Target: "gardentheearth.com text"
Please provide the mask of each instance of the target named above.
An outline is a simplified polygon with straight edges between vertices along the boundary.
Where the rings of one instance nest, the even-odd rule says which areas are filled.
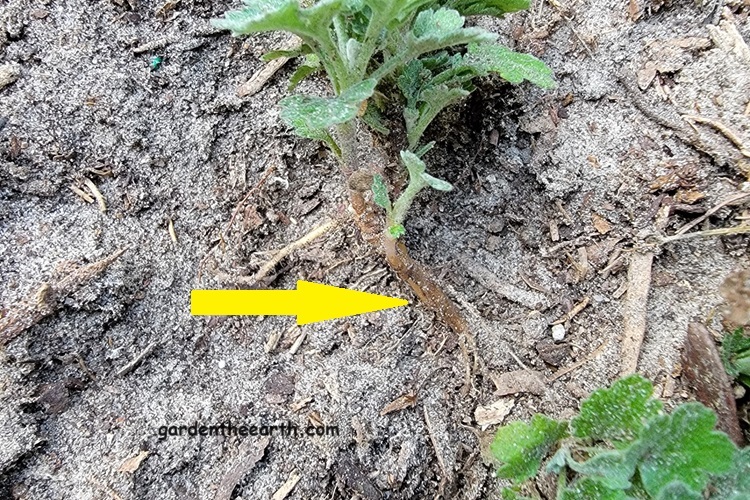
[[[312,425],[302,427],[290,422],[274,425],[247,425],[243,424],[237,425],[228,422],[212,425],[205,425],[197,422],[190,425],[163,425],[158,428],[158,436],[162,439],[181,436],[195,437],[204,436],[219,436],[226,437],[237,436],[241,437],[252,436],[275,436],[295,438],[300,437],[312,437],[339,436],[339,426],[327,425],[318,426]]]

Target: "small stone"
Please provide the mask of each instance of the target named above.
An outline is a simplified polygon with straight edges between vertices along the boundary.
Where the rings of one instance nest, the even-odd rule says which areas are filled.
[[[557,324],[559,325],[554,325],[552,328],[552,338],[557,342],[562,341],[565,337],[565,327],[561,324]]]
[[[541,359],[546,363],[552,366],[558,367],[563,365],[570,354],[571,349],[569,345],[565,344],[558,344],[549,339],[544,339],[536,344],[535,348]]]
[[[20,75],[20,67],[18,64],[10,63],[0,65],[0,90],[10,85],[16,81]]]
[[[223,360],[219,360],[218,365],[218,366],[220,369],[224,369],[226,366],[226,361],[222,359]]]

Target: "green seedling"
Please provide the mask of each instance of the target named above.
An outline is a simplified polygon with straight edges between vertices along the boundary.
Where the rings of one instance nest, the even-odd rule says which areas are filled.
[[[456,330],[464,328],[458,310],[422,268],[409,258],[404,246],[396,242],[406,234],[404,223],[407,213],[420,192],[428,187],[441,191],[451,191],[452,185],[429,174],[424,157],[433,145],[422,143],[425,131],[443,109],[467,97],[474,89],[473,80],[494,74],[511,83],[530,82],[544,88],[552,88],[555,84],[550,70],[543,62],[529,55],[514,52],[496,42],[496,35],[480,28],[466,26],[466,16],[481,15],[498,16],[528,8],[528,0],[320,0],[304,6],[296,0],[246,0],[244,9],[226,13],[223,18],[214,20],[214,25],[240,35],[271,31],[285,31],[297,35],[303,42],[298,50],[269,53],[266,58],[304,56],[305,60],[291,79],[290,88],[296,87],[304,78],[322,68],[331,84],[332,96],[293,95],[281,100],[281,118],[302,137],[323,141],[338,157],[347,182],[357,222],[364,237],[382,248],[390,265],[441,318]],[[389,124],[381,112],[386,103],[391,108],[400,107],[405,136],[392,139],[403,144],[398,160],[408,174],[408,185],[399,193],[393,193],[382,166],[391,163],[387,153],[375,146],[371,133],[389,134]],[[373,221],[372,215],[381,209],[384,221]]]
[[[489,454],[497,463],[497,475],[512,482],[513,486],[504,488],[503,497],[509,499],[526,499],[520,493],[523,483],[535,477],[546,459],[545,471],[558,476],[557,498],[563,500],[624,500],[629,499],[698,500],[710,497],[723,500],[738,500],[750,497],[750,450],[736,448],[727,435],[714,429],[716,417],[713,412],[699,403],[686,403],[679,406],[670,414],[664,413],[661,401],[652,397],[653,385],[639,374],[617,380],[610,388],[596,390],[581,406],[580,413],[569,422],[552,420],[542,415],[535,415],[530,423],[515,422],[499,428],[489,448]]]

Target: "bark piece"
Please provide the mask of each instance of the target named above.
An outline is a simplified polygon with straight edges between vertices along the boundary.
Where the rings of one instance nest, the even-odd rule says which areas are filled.
[[[712,337],[706,328],[700,323],[689,323],[683,354],[683,375],[699,401],[716,412],[718,419],[718,428],[727,433],[732,440],[739,446],[744,445],[744,437],[739,426],[735,400],[731,385]]]

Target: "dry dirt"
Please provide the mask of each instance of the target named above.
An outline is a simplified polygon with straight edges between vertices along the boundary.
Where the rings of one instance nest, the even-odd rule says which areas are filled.
[[[455,184],[455,192],[422,196],[407,224],[406,245],[431,269],[469,316],[482,362],[468,394],[462,392],[466,367],[456,337],[422,308],[348,223],[281,263],[273,288],[290,288],[301,278],[411,299],[410,307],[297,328],[290,318],[192,318],[188,312],[191,288],[236,287],[274,251],[333,216],[346,213],[347,196],[335,162],[317,144],[292,136],[279,120],[276,102],[285,95],[292,61],[256,95],[241,99],[235,90],[262,66],[258,56],[284,42],[281,34],[239,40],[210,30],[207,21],[239,2],[120,0],[5,0],[0,5],[0,310],[4,315],[47,282],[54,284],[73,270],[127,247],[125,254],[91,282],[63,298],[60,308],[7,345],[0,361],[0,498],[162,499],[269,498],[289,479],[300,479],[286,498],[497,498],[500,485],[479,454],[482,442],[496,426],[479,429],[474,410],[499,400],[513,407],[505,421],[527,418],[537,412],[566,419],[589,392],[614,380],[620,371],[628,255],[643,249],[643,231],[653,231],[660,207],[675,203],[664,230],[668,235],[729,196],[748,189],[749,160],[714,126],[682,120],[679,115],[696,115],[720,122],[750,146],[750,57],[727,32],[732,25],[749,41],[748,2],[730,1],[724,26],[719,2],[597,1],[535,2],[532,10],[498,21],[476,19],[516,49],[532,52],[552,66],[560,86],[549,93],[486,79],[465,103],[446,112],[429,132],[438,145],[426,158],[432,173]],[[683,240],[656,248],[639,372],[653,379],[665,400],[677,402],[692,395],[679,379],[679,356],[689,320],[698,320],[721,332],[719,286],[732,269],[750,266],[748,235]],[[160,426],[204,423],[338,425],[338,437],[272,437],[265,448],[260,438],[158,436]],[[498,397],[492,379],[524,366],[547,378],[527,391]],[[743,206],[719,209],[692,231],[740,225]],[[553,343],[550,325],[586,298],[589,305],[564,324],[565,340]],[[91,194],[86,179],[102,193],[106,211],[76,195],[70,186]],[[413,393],[415,405],[381,416],[388,403]],[[314,77],[299,90],[325,93],[325,81]],[[117,374],[152,344],[154,348],[128,373]],[[225,230],[236,206],[256,186],[229,230]],[[276,349],[265,352],[268,337],[283,333]],[[158,69],[150,66],[155,55],[164,58]],[[153,41],[151,50],[133,50]]]

